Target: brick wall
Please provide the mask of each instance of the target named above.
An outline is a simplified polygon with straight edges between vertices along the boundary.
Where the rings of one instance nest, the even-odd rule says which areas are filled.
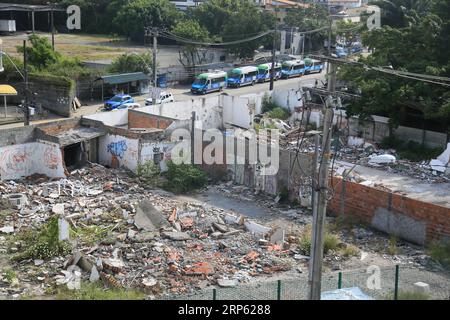
[[[339,178],[333,178],[333,184],[335,193],[332,199],[328,204],[328,208],[329,212],[335,215],[340,215],[344,214],[358,217],[359,218],[378,229],[398,236],[407,240],[421,244],[429,243],[440,239],[450,238],[450,208],[409,198],[386,190],[382,190],[343,180]]]
[[[174,121],[174,119],[164,117],[141,112],[134,110],[128,110],[128,126],[130,129],[135,128],[152,128],[165,129],[171,125]]]

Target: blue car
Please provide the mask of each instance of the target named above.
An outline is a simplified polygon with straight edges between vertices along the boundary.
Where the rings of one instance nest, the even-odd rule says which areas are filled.
[[[127,107],[124,105],[131,103],[135,103],[134,99],[129,95],[123,94],[118,94],[113,97],[105,102],[104,107],[105,110],[107,111],[124,108]]]

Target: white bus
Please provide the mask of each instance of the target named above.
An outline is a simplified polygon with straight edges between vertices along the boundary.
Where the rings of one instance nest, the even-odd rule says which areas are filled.
[[[257,82],[258,72],[258,68],[254,66],[245,66],[247,67],[236,68],[232,70],[231,71],[228,75],[228,78],[227,83],[229,87],[239,87],[245,85],[253,85]]]

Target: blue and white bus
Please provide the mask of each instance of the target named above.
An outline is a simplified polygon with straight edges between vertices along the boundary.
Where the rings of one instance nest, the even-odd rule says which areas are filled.
[[[258,65],[258,75],[257,80],[258,78],[258,82],[264,82],[271,79],[272,63],[266,63],[264,64]],[[274,72],[275,75],[274,78],[275,81],[281,78],[281,71],[282,67],[280,63],[275,63]]]
[[[246,85],[253,85],[256,83],[258,74],[258,68],[254,66],[246,66],[244,67],[232,69],[228,75],[228,78],[227,83],[229,87],[238,87]]]
[[[191,87],[191,92],[194,93],[205,94],[209,92],[216,91],[220,91],[227,86],[227,73],[224,71],[216,71],[212,73],[203,73],[197,76]]]
[[[285,61],[282,65],[282,69],[281,73],[282,73],[281,77],[284,79],[289,79],[287,78],[294,77],[303,76],[305,73],[305,64],[303,60],[291,60],[289,61]]]
[[[317,73],[321,73],[324,68],[324,64],[322,61],[314,59],[310,59],[308,58],[304,60],[305,64],[305,74]]]

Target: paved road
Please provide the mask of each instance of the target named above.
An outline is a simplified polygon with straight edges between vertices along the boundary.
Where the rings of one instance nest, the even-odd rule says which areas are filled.
[[[321,81],[325,82],[325,73],[308,75],[298,78],[293,78],[285,80],[279,80],[274,83],[274,89],[296,89],[302,86],[306,86],[311,87],[315,85],[315,81],[317,80],[320,86]],[[175,86],[165,90],[173,93],[175,97],[175,101],[182,101],[204,97],[216,96],[220,94],[219,92],[210,93],[206,95],[195,95],[190,92],[190,86]],[[269,82],[266,83],[246,86],[238,88],[229,88],[224,90],[223,92],[233,95],[243,95],[262,92],[269,90]],[[88,115],[98,113],[103,106],[102,102],[97,102],[83,107],[77,110],[71,117],[74,118]],[[61,120],[66,118],[51,114],[48,119],[31,121],[32,124],[38,124]],[[14,128],[23,126],[23,123],[12,123],[10,124],[0,125],[0,130]],[[143,106],[148,95],[140,96],[134,97],[137,103],[139,103]]]

